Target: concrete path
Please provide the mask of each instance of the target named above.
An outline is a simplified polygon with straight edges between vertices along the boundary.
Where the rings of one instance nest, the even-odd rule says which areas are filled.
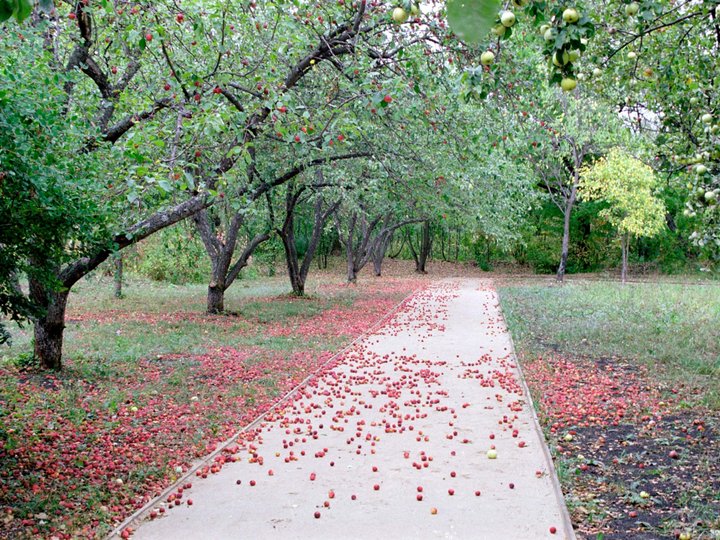
[[[209,473],[207,479],[189,478],[192,487],[183,491],[180,505],[157,503],[154,512],[170,507],[154,519],[145,519],[132,537],[139,539],[375,539],[432,538],[505,539],[574,538],[554,473],[512,353],[511,343],[500,314],[497,297],[489,281],[458,280],[442,282],[417,295],[381,330],[359,343],[253,430],[240,438],[234,463],[226,463],[217,474]]]

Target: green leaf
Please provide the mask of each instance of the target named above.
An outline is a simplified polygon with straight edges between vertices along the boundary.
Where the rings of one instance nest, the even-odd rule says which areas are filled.
[[[16,0],[16,9],[14,14],[16,18],[19,22],[23,22],[32,13],[32,9],[33,5],[31,0]]]
[[[7,20],[13,15],[14,9],[14,3],[10,0],[0,0],[0,22],[3,22]]]
[[[502,4],[501,0],[447,0],[447,15],[450,26],[459,38],[467,42],[477,43],[487,38],[488,33],[494,24]]]

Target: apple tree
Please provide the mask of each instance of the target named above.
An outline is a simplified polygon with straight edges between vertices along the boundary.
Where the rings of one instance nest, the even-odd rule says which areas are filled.
[[[203,95],[212,95],[212,88],[185,92],[161,76],[165,67],[163,29],[185,22],[173,5],[154,4],[152,9],[80,1],[61,5],[49,14],[38,11],[20,27],[0,27],[4,74],[0,97],[8,106],[2,109],[4,143],[1,167],[4,186],[25,186],[20,196],[24,202],[11,208],[7,230],[20,231],[20,236],[12,234],[18,249],[14,251],[9,278],[23,271],[28,274],[29,294],[24,297],[34,308],[35,354],[44,368],[60,369],[65,313],[69,291],[75,283],[114,253],[211,205],[222,176],[233,168],[237,159],[226,154],[204,158],[198,135],[208,132],[215,119],[211,107],[203,104]],[[24,247],[30,244],[44,246],[41,257]]]
[[[471,91],[484,96],[494,89],[492,65],[502,62],[519,67],[531,49],[542,52],[547,66],[531,74],[533,79],[548,78],[568,92],[585,83],[588,92],[619,107],[619,113],[635,122],[637,130],[651,132],[656,136],[658,159],[652,166],[669,174],[680,185],[687,186],[686,216],[697,219],[697,230],[691,237],[697,245],[705,248],[712,257],[720,260],[720,224],[717,199],[720,194],[717,151],[719,138],[717,78],[719,74],[716,54],[720,41],[720,2],[713,0],[694,2],[664,2],[660,0],[616,0],[608,2],[589,1],[573,3],[555,1],[517,0],[508,5],[498,2],[447,0],[447,15],[451,26],[460,39],[488,48],[480,64],[470,72],[474,87]],[[515,55],[501,54],[509,45],[533,35]]]

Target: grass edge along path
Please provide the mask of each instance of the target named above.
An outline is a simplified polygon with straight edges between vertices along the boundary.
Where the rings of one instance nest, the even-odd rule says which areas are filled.
[[[547,320],[556,316],[557,303],[541,301],[548,296],[581,294],[583,289],[570,286],[545,288],[546,296],[531,294],[539,288],[534,284],[524,289],[513,284],[500,292],[511,327],[520,348],[519,356],[537,404],[548,442],[552,450],[576,529],[582,538],[645,539],[668,538],[715,538],[720,532],[720,441],[717,428],[720,418],[717,412],[703,406],[703,387],[693,389],[693,376],[676,371],[661,376],[663,365],[652,365],[652,355],[642,358],[624,357],[617,352],[602,354],[603,343],[594,343],[592,312],[587,305],[578,307],[579,312],[587,311],[591,316],[584,336],[581,323],[580,333],[559,338],[558,326]],[[675,313],[670,308],[660,320],[668,325],[658,338],[664,342],[682,339],[683,331],[672,328]],[[640,343],[626,343],[627,351],[646,345],[647,335],[631,337]],[[701,318],[706,314],[701,309],[689,312],[688,317]],[[599,323],[612,330],[613,317]],[[583,354],[572,354],[572,343],[583,349]],[[570,325],[574,317],[566,317],[560,323]],[[524,293],[533,302],[521,302]],[[661,289],[652,292],[664,297]]]
[[[73,368],[74,360],[67,371],[58,377],[3,365],[0,369],[7,392],[0,393],[0,414],[4,423],[0,436],[0,463],[4,468],[0,497],[0,538],[94,538],[103,536],[119,521],[171,482],[196,459],[214,450],[217,443],[223,441],[241,425],[251,420],[344,345],[385,316],[398,300],[428,284],[413,278],[396,280],[366,280],[351,288],[332,282],[320,292],[337,296],[338,309],[331,308],[318,313],[257,326],[257,330],[265,334],[277,328],[296,332],[282,339],[296,342],[291,350],[270,350],[257,347],[232,349],[215,342],[203,353],[154,355],[155,351],[139,351],[150,356],[108,358],[118,345],[113,338],[91,357],[80,358],[81,363],[98,360],[110,364],[98,381],[93,380],[92,365],[81,371]],[[305,340],[301,333],[314,323],[323,326],[319,350],[314,336]],[[91,318],[78,327],[79,338],[96,330]],[[108,335],[115,336],[114,327],[126,330],[121,320],[100,325],[113,325]],[[195,340],[205,341],[203,329],[199,326]],[[291,299],[268,297],[270,303],[285,302]],[[229,338],[236,331],[231,329],[220,337]],[[143,332],[156,332],[149,325]],[[314,300],[297,300],[303,305]]]

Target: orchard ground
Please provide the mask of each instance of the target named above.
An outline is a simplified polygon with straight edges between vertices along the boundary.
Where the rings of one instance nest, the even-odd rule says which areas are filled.
[[[29,327],[16,331],[13,349],[3,349],[0,370],[0,532],[5,537],[100,537],[160,491],[217,444],[271,406],[273,402],[343,346],[368,329],[404,297],[438,278],[458,274],[489,276],[474,269],[434,263],[428,276],[416,276],[408,262],[388,262],[382,279],[363,273],[357,286],[347,287],[338,270],[319,275],[309,284],[309,299],[291,299],[285,277],[238,282],[229,292],[227,306],[235,315],[203,316],[205,286],[172,286],[137,280],[128,283],[124,300],[113,300],[111,282],[94,278],[83,282],[71,296],[66,353],[67,370],[58,377],[37,373],[22,358],[30,339]],[[501,300],[558,469],[576,530],[586,538],[668,538],[685,531],[710,538],[720,528],[719,413],[720,286],[711,284],[596,284],[574,276],[564,288],[537,278],[496,275]]]

